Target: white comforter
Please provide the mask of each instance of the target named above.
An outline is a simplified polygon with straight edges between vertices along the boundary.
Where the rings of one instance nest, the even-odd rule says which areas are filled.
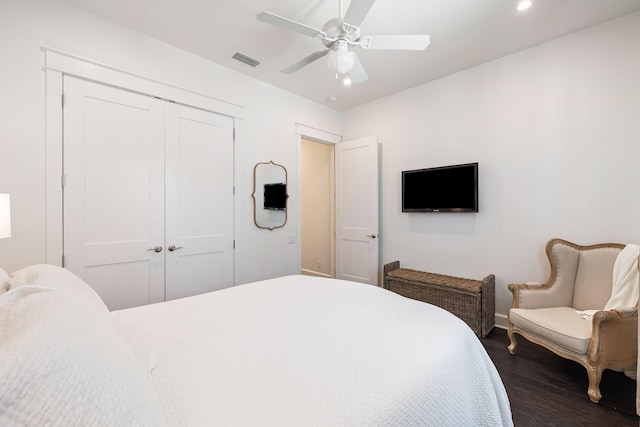
[[[378,425],[479,426],[512,425],[509,403],[500,377],[478,339],[464,322],[437,307],[408,299],[380,288],[351,282],[302,276],[287,276],[178,300],[114,312],[114,316],[138,355],[147,361],[153,385],[158,394],[169,425],[199,426],[204,425],[242,426],[249,425],[305,426],[309,425],[364,426]]]

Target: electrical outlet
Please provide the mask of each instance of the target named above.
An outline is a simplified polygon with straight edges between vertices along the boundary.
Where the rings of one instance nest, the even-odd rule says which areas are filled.
[[[295,243],[296,242],[295,235],[296,234],[289,234],[288,237],[288,243],[291,244]]]

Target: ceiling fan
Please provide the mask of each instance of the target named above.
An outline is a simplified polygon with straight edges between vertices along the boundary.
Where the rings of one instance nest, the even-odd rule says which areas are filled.
[[[430,43],[430,35],[375,35],[360,37],[360,25],[375,2],[375,0],[352,0],[346,12],[343,17],[342,0],[339,0],[339,17],[327,21],[321,30],[306,25],[271,13],[263,11],[257,14],[257,20],[275,25],[322,41],[326,49],[315,52],[280,71],[286,74],[292,73],[328,54],[328,67],[338,74],[348,74],[353,83],[362,83],[368,79],[366,71],[353,51],[349,50],[350,47],[357,46],[367,49],[420,50],[424,50]]]

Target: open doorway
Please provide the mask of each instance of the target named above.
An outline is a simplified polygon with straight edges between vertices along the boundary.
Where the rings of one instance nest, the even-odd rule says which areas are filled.
[[[335,237],[334,174],[334,143],[324,143],[301,138],[301,237],[301,274],[325,277],[335,277]]]

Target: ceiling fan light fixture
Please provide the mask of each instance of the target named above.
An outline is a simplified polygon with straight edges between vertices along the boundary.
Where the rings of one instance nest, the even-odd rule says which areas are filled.
[[[353,67],[355,62],[354,53],[347,50],[347,42],[340,40],[336,42],[336,47],[327,55],[329,59],[327,59],[329,68],[339,74],[344,74],[349,72]]]
[[[532,0],[520,0],[517,5],[516,9],[519,11],[523,11],[529,9],[531,6],[533,2]]]

